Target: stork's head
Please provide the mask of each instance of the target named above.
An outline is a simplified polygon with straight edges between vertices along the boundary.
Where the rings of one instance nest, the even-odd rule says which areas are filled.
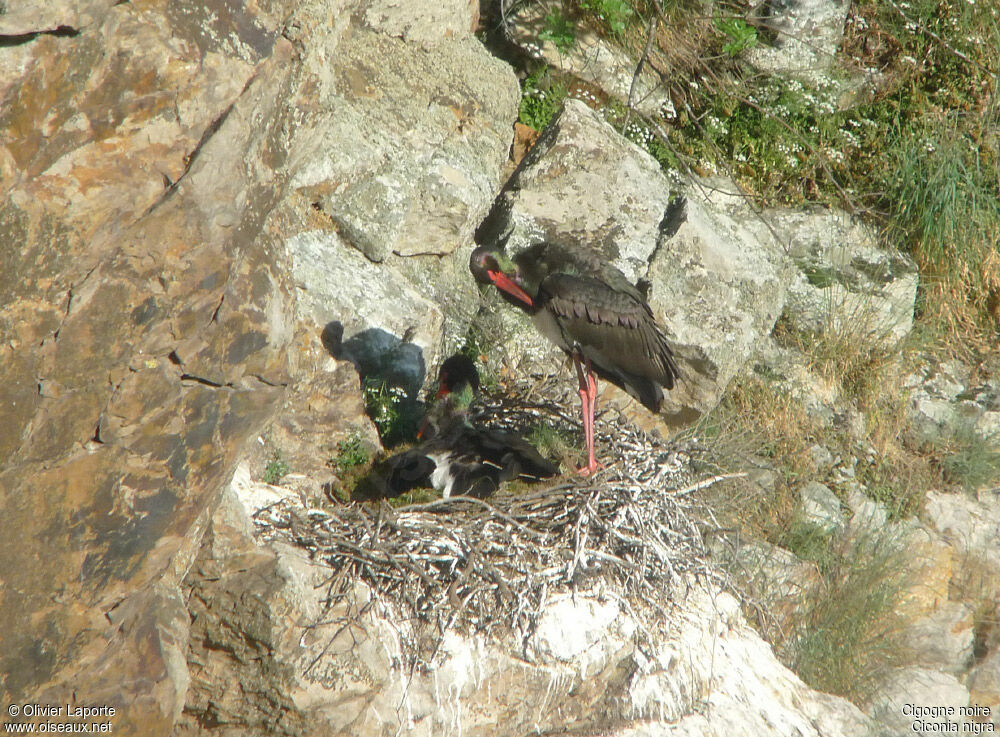
[[[531,307],[534,299],[525,291],[520,274],[515,264],[503,254],[492,250],[487,246],[481,246],[473,251],[470,260],[470,270],[478,282],[495,286],[514,303],[523,307]]]
[[[462,419],[467,414],[480,386],[480,378],[474,362],[463,354],[456,354],[443,362],[439,371],[439,388],[418,432],[418,439],[424,440],[432,438],[438,435],[443,426],[456,419]]]

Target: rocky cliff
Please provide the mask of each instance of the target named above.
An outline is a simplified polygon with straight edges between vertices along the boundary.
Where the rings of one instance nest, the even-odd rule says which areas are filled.
[[[322,593],[340,571],[295,525],[330,524],[333,457],[347,440],[375,450],[380,438],[366,412],[361,380],[370,376],[414,399],[446,355],[474,335],[488,335],[512,385],[559,363],[524,322],[481,295],[466,270],[474,232],[486,221],[510,225],[514,250],[539,237],[579,239],[601,249],[633,280],[641,278],[687,369],[686,382],[659,419],[610,392],[617,424],[670,434],[714,408],[736,375],[764,365],[822,420],[835,421],[845,410],[805,365],[769,342],[779,316],[808,335],[859,323],[864,341],[892,346],[911,329],[918,276],[908,258],[876,248],[871,232],[842,213],[775,210],[762,219],[728,179],[673,176],[580,100],[570,100],[517,169],[508,159],[520,97],[516,73],[477,40],[478,2],[399,3],[388,0],[205,0],[14,0],[0,4],[0,255],[0,525],[0,692],[6,705],[113,706],[113,731],[128,734],[260,734],[533,733],[856,735],[882,724],[896,729],[913,672],[948,688],[947,704],[1000,701],[998,647],[981,614],[996,602],[997,498],[986,489],[973,499],[931,494],[923,522],[897,523],[935,557],[933,596],[914,606],[930,636],[916,639],[914,660],[865,714],[855,704],[807,688],[748,624],[698,534],[660,592],[669,602],[655,628],[638,603],[593,581],[579,589],[573,575],[537,600],[530,629],[488,632],[467,622],[440,635],[435,657],[407,661],[405,644],[426,635],[416,623],[403,637],[393,609],[370,605],[379,590],[358,578],[334,604]],[[933,363],[905,378],[914,392],[914,418],[931,436],[950,422],[995,440],[1000,409],[995,387]],[[566,58],[577,72],[625,99],[620,70]],[[290,466],[281,487],[261,482],[267,458]],[[852,512],[884,523],[885,511],[861,500]],[[651,108],[660,111],[669,99],[645,76]],[[526,17],[508,32],[514,45],[537,18]],[[958,593],[969,571],[978,571],[975,596]]]

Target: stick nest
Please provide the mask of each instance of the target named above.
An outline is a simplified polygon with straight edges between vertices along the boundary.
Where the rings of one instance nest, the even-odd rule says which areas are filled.
[[[302,548],[332,568],[326,587],[327,622],[360,617],[372,609],[396,624],[409,666],[433,667],[445,635],[452,629],[489,635],[514,634],[526,643],[551,595],[563,591],[608,593],[630,603],[650,626],[668,613],[672,588],[695,576],[712,577],[697,524],[693,493],[723,478],[715,476],[697,480],[692,471],[692,456],[699,454],[696,442],[669,443],[635,428],[611,409],[598,417],[596,431],[607,467],[590,478],[577,477],[572,471],[555,484],[529,486],[526,494],[503,490],[486,501],[461,496],[399,507],[352,503],[309,509],[291,498],[258,511],[254,517],[260,539],[285,541]],[[524,395],[484,398],[491,425],[522,429],[541,418],[579,433],[579,426],[560,409],[572,405],[564,398],[533,400]],[[371,591],[367,602],[357,605],[355,585],[360,581]]]

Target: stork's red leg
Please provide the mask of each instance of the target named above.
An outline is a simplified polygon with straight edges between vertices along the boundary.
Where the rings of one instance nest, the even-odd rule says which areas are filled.
[[[579,354],[574,354],[573,356],[580,386],[579,393],[581,400],[585,441],[587,447],[588,459],[587,465],[577,470],[583,475],[587,475],[601,468],[601,464],[596,461],[594,449],[594,424],[597,390],[596,378],[593,373],[590,360],[586,358],[586,374],[584,373]]]
[[[592,370],[591,362],[588,358],[586,362],[587,375],[589,392],[589,405],[588,409],[590,429],[590,440],[588,456],[588,469],[592,472],[603,466],[596,461],[595,456],[595,416],[597,393],[597,379]]]
[[[579,354],[574,353],[573,356],[574,365],[578,374],[579,388],[579,394],[581,402],[585,443],[589,450],[591,439],[590,435],[591,429],[588,419],[589,389],[589,382],[584,373]],[[586,467],[577,470],[582,473],[586,472]]]

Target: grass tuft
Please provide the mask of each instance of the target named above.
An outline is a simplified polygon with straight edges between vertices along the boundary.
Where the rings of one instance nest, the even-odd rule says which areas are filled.
[[[576,42],[576,24],[561,10],[557,9],[545,15],[544,28],[539,35],[539,39],[551,41],[561,52],[567,52]]]
[[[857,703],[864,703],[891,668],[903,663],[902,622],[896,612],[906,587],[904,558],[896,541],[885,535],[870,534],[828,546],[817,562],[821,572],[820,580],[806,589],[794,616],[792,628],[776,646],[780,656],[808,685],[819,691],[841,695]]]
[[[950,450],[943,461],[944,476],[948,481],[960,485],[967,493],[973,493],[1000,480],[1000,449],[973,431],[969,430],[957,434]]]

